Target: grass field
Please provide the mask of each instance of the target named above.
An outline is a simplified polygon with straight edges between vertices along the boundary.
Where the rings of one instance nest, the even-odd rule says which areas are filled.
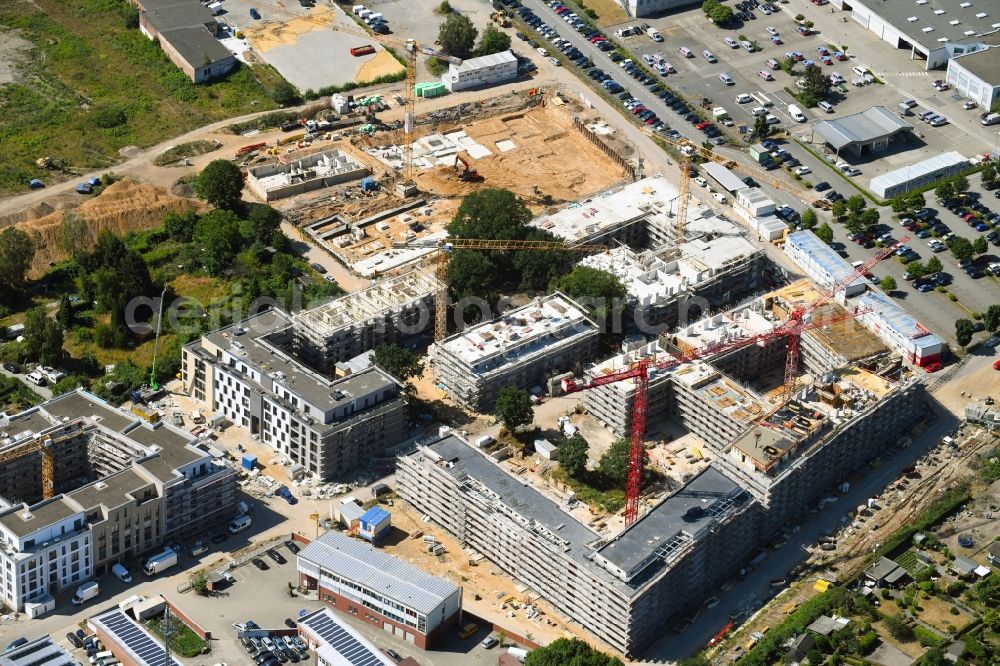
[[[0,171],[0,194],[25,190],[31,177],[52,180],[58,175],[35,167],[36,158],[49,156],[61,159],[73,169],[86,170],[112,167],[120,159],[119,150],[128,145],[148,147],[168,138],[219,119],[277,107],[267,95],[282,79],[270,66],[241,67],[224,79],[208,85],[195,85],[170,62],[159,46],[142,35],[136,27],[138,14],[123,0],[36,0],[32,2],[0,2],[0,39],[11,30],[35,47],[16,63],[17,81],[0,86],[0,150],[5,168]]]
[[[628,16],[623,9],[620,3],[616,0],[584,0],[586,7],[593,9],[599,16],[596,22],[599,26],[604,27],[617,24],[628,20]]]

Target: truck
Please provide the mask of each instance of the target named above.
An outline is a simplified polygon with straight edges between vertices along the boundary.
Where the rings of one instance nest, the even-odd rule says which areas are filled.
[[[656,42],[662,42],[663,38],[662,36],[655,27],[651,27],[646,30],[647,36],[651,39]]]
[[[981,124],[984,126],[988,126],[1000,123],[1000,113],[990,113],[981,119]]]
[[[100,593],[99,583],[95,581],[90,581],[79,586],[76,591],[71,601],[73,605],[80,605],[87,601],[96,597]]]
[[[144,571],[147,576],[153,576],[178,563],[177,553],[169,547],[160,553],[150,558],[144,565]]]

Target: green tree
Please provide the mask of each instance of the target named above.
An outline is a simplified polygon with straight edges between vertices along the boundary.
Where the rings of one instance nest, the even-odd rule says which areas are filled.
[[[984,187],[988,189],[993,189],[997,186],[998,174],[995,164],[991,162],[987,164],[981,172],[981,180]]]
[[[516,286],[517,291],[532,292],[547,291],[552,281],[568,273],[580,257],[572,253],[554,250],[540,251],[526,250],[512,253],[511,263],[513,275],[519,281]],[[526,235],[526,240],[560,242],[558,238],[546,230],[531,228]],[[507,290],[515,287],[513,280],[507,286]]]
[[[847,214],[847,200],[839,199],[834,201],[831,207],[831,212],[835,221],[842,222]]]
[[[803,77],[804,93],[813,97],[819,100],[825,99],[828,95],[831,83],[829,78],[820,67],[814,64],[806,65]]]
[[[242,246],[243,240],[240,230],[239,219],[231,211],[216,209],[202,216],[194,229],[194,241],[202,247],[201,259],[206,269],[213,275],[218,275],[231,266],[233,260]]]
[[[630,441],[625,438],[619,438],[614,441],[598,462],[598,469],[604,478],[617,487],[624,487],[628,476]]]
[[[30,310],[26,313],[24,335],[27,346],[29,357],[38,361],[41,365],[50,366],[58,365],[63,355],[63,330],[56,321],[48,317],[45,307],[38,307]]]
[[[897,288],[897,284],[893,276],[889,275],[882,278],[880,282],[880,286],[883,291],[890,292]]]
[[[457,250],[449,257],[447,269],[447,282],[451,296],[456,302],[471,298],[482,298],[492,305],[496,303],[499,297],[498,270],[496,266],[485,253],[473,250]]]
[[[722,4],[716,0],[705,0],[702,5],[702,9],[708,19],[718,26],[727,24],[733,20],[734,12],[729,6]]]
[[[969,190],[969,180],[964,176],[960,175],[953,178],[952,180],[952,184],[954,191],[957,195],[965,195],[963,194]]]
[[[995,631],[1000,630],[1000,610],[990,608],[983,613],[982,619],[984,624],[992,630]]]
[[[575,477],[585,470],[587,465],[589,444],[580,436],[576,435],[569,438],[558,447],[558,461],[560,465],[570,477]]]
[[[973,242],[973,249],[976,254],[985,254],[988,250],[988,243],[985,237],[981,236],[977,236]]]
[[[59,395],[73,391],[79,388],[87,388],[87,383],[85,379],[76,375],[68,375],[60,380],[50,388],[54,396]]]
[[[163,230],[172,239],[179,242],[189,242],[192,240],[195,226],[198,220],[198,215],[192,211],[188,211],[183,213],[167,213],[164,218],[163,225]]]
[[[833,242],[833,231],[825,221],[823,224],[816,228],[814,232],[818,238],[828,245]]]
[[[438,39],[443,50],[453,56],[464,59],[469,58],[472,54],[474,45],[478,32],[469,19],[463,15],[456,13],[450,13],[440,25]]]
[[[752,139],[761,140],[768,138],[772,131],[772,126],[768,122],[766,116],[760,115],[755,117],[754,126],[752,132]]]
[[[418,376],[422,373],[423,369],[422,361],[413,352],[391,343],[382,343],[373,348],[372,363],[402,382],[404,382],[411,377]]]
[[[56,319],[64,330],[72,329],[75,318],[74,308],[68,294],[64,294],[60,300],[59,307],[56,314]]]
[[[914,261],[906,264],[906,273],[913,278],[917,279],[928,273],[926,268],[920,261]]]
[[[852,214],[859,214],[866,206],[866,201],[862,195],[856,194],[846,199],[846,206],[848,211]]]
[[[65,211],[57,231],[56,242],[57,247],[71,258],[75,259],[86,250],[90,231],[87,221],[72,211]]]
[[[281,213],[268,205],[255,205],[250,210],[246,220],[241,225],[241,234],[250,242],[258,241],[265,244],[280,227],[282,219]]]
[[[972,243],[963,237],[955,237],[950,244],[950,249],[954,257],[960,261],[966,259],[971,258],[974,252],[974,248]]]
[[[918,209],[926,206],[926,200],[922,192],[912,192],[905,198],[910,209]]]
[[[530,652],[524,662],[525,666],[624,666],[623,662],[616,657],[599,652],[583,641],[576,638],[559,638],[548,645]]]
[[[865,233],[870,233],[874,231],[880,220],[880,215],[878,210],[874,208],[867,208],[859,214],[858,219],[860,226]]]
[[[483,56],[505,51],[511,48],[511,37],[490,23],[483,32],[478,46],[475,52],[476,56]]]
[[[453,13],[453,9],[448,0],[442,0],[438,6],[436,12],[442,15],[447,15]]]
[[[236,165],[227,160],[219,159],[212,161],[202,170],[193,183],[194,189],[198,196],[217,207],[231,210],[239,204],[244,183],[242,173]]]
[[[966,347],[971,342],[974,331],[974,325],[969,319],[961,318],[955,321],[956,340],[961,347]]]
[[[296,88],[286,80],[282,79],[271,91],[271,99],[280,106],[292,106],[302,102],[302,98]]]
[[[617,276],[605,271],[586,266],[578,265],[572,271],[553,282],[552,288],[562,292],[579,302],[600,323],[607,325],[612,324],[612,318],[623,311],[627,294],[626,288]]]
[[[208,582],[203,570],[198,570],[193,576],[191,581],[192,587],[196,593],[201,596],[204,596],[208,594]]]
[[[788,56],[783,59],[781,63],[782,69],[791,75],[795,75],[795,67],[797,63],[794,57]]]
[[[1000,328],[1000,305],[995,304],[988,307],[984,314],[984,326],[989,332],[994,333]]]
[[[935,187],[935,195],[940,201],[954,196],[954,188],[952,182],[948,180],[943,180]]]
[[[533,419],[532,405],[529,393],[512,385],[500,389],[494,410],[496,414],[507,430],[512,433],[519,427],[530,424]]]
[[[902,642],[908,642],[914,640],[915,637],[912,628],[908,625],[897,615],[889,615],[884,617],[884,624],[894,638]]]
[[[493,188],[485,188],[466,196],[448,226],[449,235],[456,238],[469,238],[499,240],[523,240],[527,232],[527,223],[534,217],[524,201],[508,190]]]
[[[905,198],[901,196],[897,196],[890,200],[889,204],[893,212],[898,213],[908,210],[908,206]]]
[[[815,211],[811,208],[807,208],[802,212],[801,217],[800,224],[803,229],[812,229],[816,226],[818,219]]]
[[[926,267],[926,275],[932,275],[944,269],[941,262],[936,256],[932,256],[928,261]]]
[[[31,238],[23,231],[14,227],[8,227],[0,233],[0,303],[12,304],[23,291],[25,285],[27,272],[35,255],[35,245]]]

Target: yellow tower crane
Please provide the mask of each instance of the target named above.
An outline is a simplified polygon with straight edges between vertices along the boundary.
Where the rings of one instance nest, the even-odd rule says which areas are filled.
[[[14,445],[0,453],[0,465],[8,463],[20,458],[39,452],[41,453],[42,495],[43,499],[51,499],[54,495],[54,486],[53,441],[49,437],[36,437],[21,444]]]

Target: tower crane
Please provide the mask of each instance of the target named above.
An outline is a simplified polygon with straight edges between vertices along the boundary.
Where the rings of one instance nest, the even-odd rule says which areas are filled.
[[[54,460],[53,455],[54,443],[53,438],[36,436],[29,440],[13,445],[0,453],[0,465],[37,453],[41,453],[41,486],[43,499],[51,499],[54,495]]]
[[[404,50],[406,71],[404,100],[403,193],[412,192],[416,186],[413,176],[413,134],[415,126],[415,111],[416,97],[415,92],[416,60],[418,50],[428,55],[445,59],[449,62],[460,64],[461,60],[439,51],[429,46],[419,44],[413,39],[400,40],[382,35],[371,34],[359,28],[348,27],[331,20],[297,14],[278,4],[259,1],[258,6],[266,7],[272,12],[289,16],[299,20],[330,28],[336,31],[375,41],[388,49],[395,48]]]
[[[447,335],[447,305],[448,301],[447,264],[445,258],[451,251],[459,249],[493,251],[529,250],[534,251],[559,251],[589,253],[602,252],[612,248],[604,245],[568,245],[558,241],[524,240],[453,239],[452,239],[446,240],[418,240],[393,243],[392,247],[397,248],[418,249],[422,248],[438,250],[435,270],[438,281],[438,290],[435,295],[435,341],[442,341]]]
[[[721,342],[717,341],[688,351],[672,354],[670,358],[656,362],[646,358],[640,359],[623,371],[594,377],[585,383],[579,383],[570,378],[562,380],[561,385],[565,393],[574,393],[632,379],[635,387],[632,403],[629,458],[626,491],[625,524],[630,525],[637,520],[644,461],[643,440],[646,428],[649,369],[666,370],[681,364],[753,345],[765,346],[777,340],[787,338],[787,350],[783,402],[787,402],[794,390],[799,357],[800,337],[803,332],[857,316],[861,312],[851,312],[823,321],[810,321],[810,315],[834,298],[836,294],[864,275],[877,263],[908,241],[910,237],[905,237],[892,246],[881,251],[808,305],[795,307],[787,319],[769,331]]]

